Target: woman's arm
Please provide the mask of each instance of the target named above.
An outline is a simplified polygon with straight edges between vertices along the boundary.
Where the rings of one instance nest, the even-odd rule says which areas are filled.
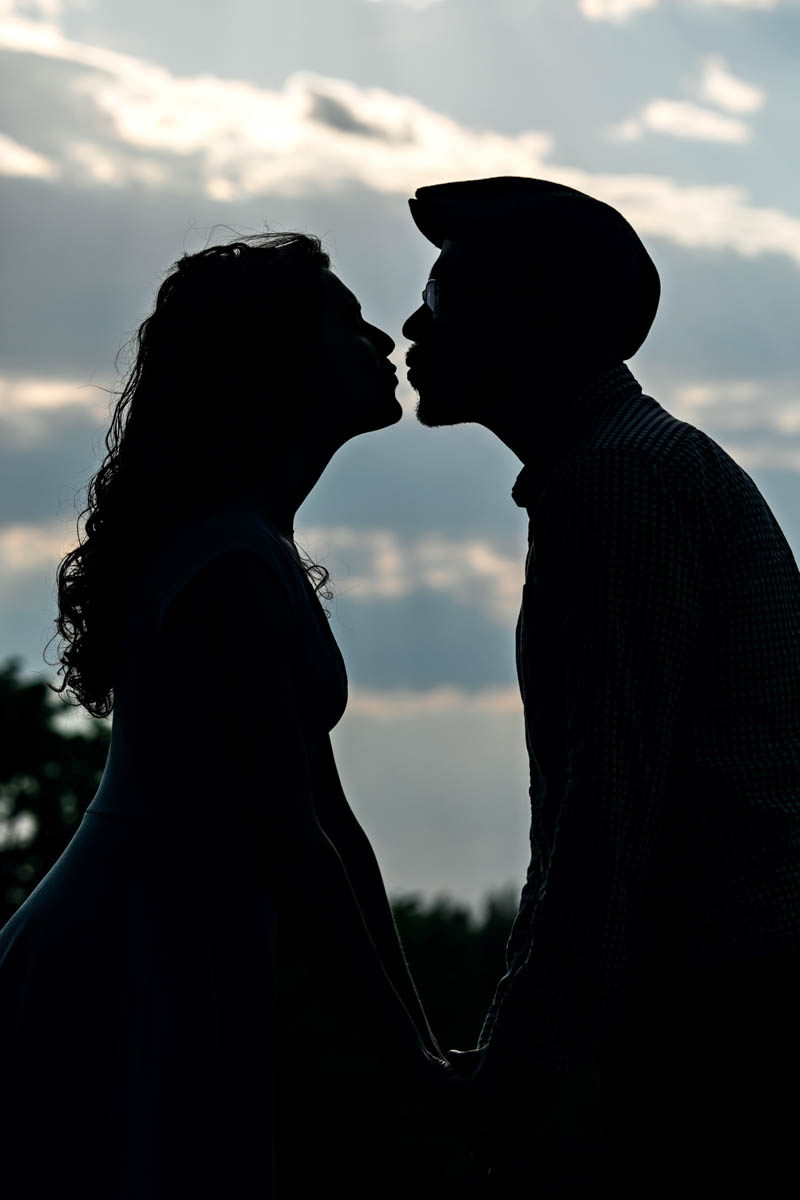
[[[401,1067],[429,1063],[428,1053],[404,1002],[386,970],[361,911],[339,853],[320,824],[312,802],[311,777],[300,726],[301,659],[296,631],[296,612],[281,580],[259,556],[243,549],[223,553],[199,571],[170,604],[162,628],[178,691],[177,743],[196,748],[196,775],[187,768],[185,780],[195,793],[193,816],[213,830],[213,853],[224,854],[262,876],[279,909],[286,909],[309,933],[309,944],[336,946],[341,971],[330,987],[352,989],[351,1007],[363,1006],[365,1022],[383,1044],[374,1046],[376,1066],[396,1049]]]
[[[369,839],[354,814],[343,792],[329,736],[315,743],[311,762],[313,785],[313,800],[317,818],[338,852],[359,904],[366,925],[389,978],[408,1011],[421,1039],[429,1051],[440,1059],[445,1057],[430,1026],[404,954],[377,859]]]

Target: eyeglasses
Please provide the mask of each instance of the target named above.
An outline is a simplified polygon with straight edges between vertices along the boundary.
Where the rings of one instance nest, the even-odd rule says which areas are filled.
[[[439,314],[440,301],[439,294],[439,280],[435,279],[429,279],[422,293],[422,298],[425,305],[430,309],[433,316],[437,317]]]

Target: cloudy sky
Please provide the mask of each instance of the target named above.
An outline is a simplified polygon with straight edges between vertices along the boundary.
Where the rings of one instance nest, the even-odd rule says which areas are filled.
[[[0,384],[0,658],[20,654],[26,677],[59,678],[41,657],[56,613],[55,570],[73,544],[86,486],[102,457],[116,353],[150,309],[159,282],[175,258],[238,233],[297,228],[321,234],[338,274],[360,298],[366,316],[395,337],[405,419],[344,447],[298,516],[298,541],[334,575],[333,627],[347,661],[352,698],[333,740],[349,799],[376,846],[390,892],[449,893],[476,904],[489,888],[521,885],[527,860],[527,765],[512,646],[526,544],[525,514],[509,498],[520,461],[478,426],[425,431],[414,419],[414,397],[404,380],[402,322],[415,307],[436,251],[416,232],[406,198],[428,182],[506,174],[552,178],[618,206],[642,236],[662,275],[662,306],[648,341],[630,365],[647,394],[715,439],[756,481],[796,553],[800,542],[800,350],[796,329],[800,300],[800,172],[796,166],[800,0],[391,0],[216,1],[0,0],[0,185],[4,217]]]

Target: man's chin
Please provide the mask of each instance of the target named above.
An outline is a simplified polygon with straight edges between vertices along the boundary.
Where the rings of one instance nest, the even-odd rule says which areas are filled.
[[[470,416],[465,412],[461,406],[451,401],[435,399],[420,393],[416,409],[416,417],[420,424],[430,428],[460,424],[471,420]]]

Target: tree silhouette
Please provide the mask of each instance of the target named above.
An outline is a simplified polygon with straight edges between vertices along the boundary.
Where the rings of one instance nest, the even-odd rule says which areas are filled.
[[[54,718],[67,706],[55,698],[43,679],[24,683],[19,677],[21,658],[12,656],[0,668],[0,715],[4,736],[0,746],[0,928],[6,922],[65,850],[101,780],[110,741],[110,731],[101,720],[90,733],[63,733],[54,723]]]
[[[395,896],[391,902],[397,928],[432,1027],[443,1048],[469,1048],[475,1045],[498,980],[505,970],[505,947],[517,908],[517,896],[512,888],[492,892],[484,900],[482,917],[476,918],[468,907],[442,895],[426,906],[418,895]]]

